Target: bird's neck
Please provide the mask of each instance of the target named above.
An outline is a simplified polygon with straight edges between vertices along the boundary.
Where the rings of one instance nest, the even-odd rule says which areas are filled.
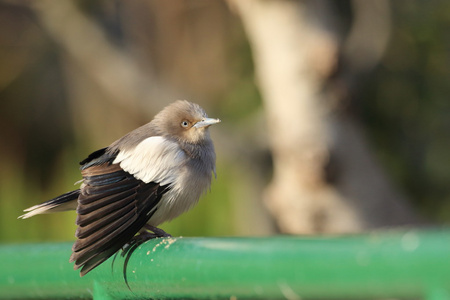
[[[206,140],[199,143],[194,144],[188,143],[180,143],[181,148],[190,158],[195,159],[201,158],[205,159],[209,159],[210,153],[214,153],[214,150],[213,145],[211,140]]]

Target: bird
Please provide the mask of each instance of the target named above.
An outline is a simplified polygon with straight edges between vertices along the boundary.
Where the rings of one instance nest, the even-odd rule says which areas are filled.
[[[81,277],[91,271],[132,241],[145,241],[153,238],[171,236],[158,225],[173,219],[194,206],[205,192],[210,189],[213,174],[217,178],[215,165],[216,157],[214,146],[209,134],[209,127],[222,121],[220,119],[209,118],[204,110],[197,104],[183,100],[178,100],[167,106],[162,110],[148,123],[130,132],[106,147],[93,152],[80,162],[80,167],[82,178],[80,187],[43,203],[27,208],[19,218],[26,219],[36,215],[71,210],[76,210],[77,214],[76,222],[77,228],[75,234],[76,239],[69,262],[74,262],[74,270],[80,269]]]

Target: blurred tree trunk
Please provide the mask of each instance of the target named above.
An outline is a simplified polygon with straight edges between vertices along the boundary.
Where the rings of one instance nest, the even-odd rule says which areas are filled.
[[[325,88],[329,79],[336,71],[339,57],[346,57],[341,51],[337,25],[327,1],[229,0],[230,7],[239,13],[252,48],[258,82],[263,97],[266,113],[268,130],[274,165],[273,179],[266,193],[265,202],[275,219],[280,231],[288,233],[311,233],[326,232],[330,233],[353,232],[375,227],[418,223],[417,218],[403,197],[390,183],[374,158],[357,123],[348,115],[337,110],[340,99],[333,99],[337,91],[327,93]],[[357,17],[359,12],[369,12],[375,14],[373,26],[359,27],[351,32],[348,61],[344,61],[351,70],[341,73],[340,90],[349,90],[366,67],[373,67],[381,56],[388,37],[389,7],[385,0],[378,5],[370,0],[368,6],[359,5],[360,10],[354,12]],[[382,15],[387,20],[380,19],[377,10]]]

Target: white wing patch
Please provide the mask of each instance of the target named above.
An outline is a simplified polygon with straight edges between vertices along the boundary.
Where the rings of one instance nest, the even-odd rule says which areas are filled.
[[[160,183],[161,185],[172,184],[176,181],[179,174],[180,168],[186,160],[186,155],[178,145],[177,143],[159,136],[155,136],[146,139],[137,145],[134,149],[125,151],[120,151],[113,163],[119,163],[122,169],[128,172],[145,183],[154,182]]]

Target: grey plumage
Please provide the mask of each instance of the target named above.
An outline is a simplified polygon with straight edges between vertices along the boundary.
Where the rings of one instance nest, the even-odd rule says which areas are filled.
[[[141,238],[168,235],[157,227],[162,223],[171,220],[192,207],[210,186],[212,173],[215,173],[215,151],[207,129],[211,125],[221,121],[217,119],[209,119],[201,107],[187,101],[176,101],[162,110],[151,122],[132,131],[105,148],[95,151],[79,164],[83,178],[80,189],[67,193],[48,201],[25,210],[27,213],[20,218],[26,218],[39,214],[76,208],[78,216],[76,222],[78,226],[72,255],[70,261],[75,262],[74,269],[82,268],[80,272],[81,277],[103,262],[138,235]],[[154,233],[148,233],[149,228]]]

